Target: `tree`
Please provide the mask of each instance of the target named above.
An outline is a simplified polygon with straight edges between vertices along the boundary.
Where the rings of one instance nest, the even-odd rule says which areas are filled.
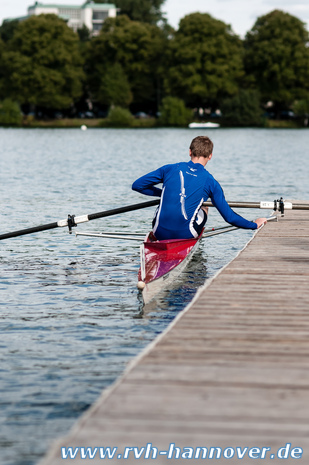
[[[132,101],[132,94],[128,80],[124,72],[122,66],[118,63],[116,63],[107,68],[102,78],[101,84],[98,91],[97,95],[97,99],[99,103],[104,104],[109,106],[114,105],[122,107],[127,107]]]
[[[305,99],[297,101],[296,101],[293,106],[293,109],[298,117],[304,119],[304,126],[308,126],[309,108],[309,99]]]
[[[260,126],[262,123],[262,119],[261,115],[262,111],[260,105],[260,96],[258,92],[253,90],[245,90],[241,89],[238,94],[234,96],[223,101],[221,105],[221,108],[225,122],[231,126],[240,126],[244,127],[253,126]]]
[[[162,103],[160,109],[161,114],[159,120],[160,124],[164,126],[187,126],[191,117],[192,117],[192,112],[185,107],[184,101],[178,98],[169,96],[162,99]]]
[[[4,97],[3,86],[4,86],[3,69],[3,60],[2,58],[4,50],[4,44],[0,36],[0,98],[3,97]]]
[[[119,107],[116,106],[111,108],[108,114],[107,123],[109,126],[116,127],[130,127],[132,123],[133,117],[130,112],[129,110]]]
[[[5,42],[6,42],[11,39],[12,39],[13,36],[15,31],[19,24],[19,21],[17,20],[6,20],[8,21],[3,21],[2,25],[0,27],[0,38]]]
[[[20,125],[22,120],[22,115],[18,104],[9,99],[6,99],[2,102],[0,102],[0,124],[3,125],[11,126]]]
[[[119,14],[122,15],[127,15],[131,20],[143,22],[153,24],[157,24],[158,21],[163,19],[163,15],[160,9],[163,4],[166,0],[115,0],[116,7],[120,9]],[[95,3],[104,3],[104,1],[100,0],[95,0]]]
[[[245,41],[245,66],[246,72],[254,77],[256,86],[260,91],[264,102],[273,101],[279,110],[283,107],[287,108],[296,99],[301,99],[309,96],[309,64],[308,33],[303,22],[290,14],[277,10],[275,10],[257,20],[251,31],[247,33]]]
[[[305,99],[297,101],[296,101],[293,106],[293,109],[297,115],[301,116],[305,116],[308,117],[309,113],[309,99]]]
[[[156,82],[164,49],[164,33],[157,27],[130,20],[127,16],[120,16],[116,18],[110,18],[105,21],[98,37],[93,38],[89,45],[86,63],[86,70],[88,77],[88,83],[90,92],[97,101],[102,101],[102,90],[104,90],[103,95],[115,95],[115,88],[120,89],[122,82],[124,86],[123,92],[125,96],[122,103],[118,99],[118,105],[127,106],[129,99],[129,91],[133,96],[134,104],[153,104],[156,99]],[[117,83],[113,84],[109,77],[117,72]]]
[[[89,41],[91,37],[90,35],[90,31],[86,25],[83,25],[81,28],[77,29],[77,33],[81,42],[85,42]]]
[[[224,22],[214,19],[208,14],[195,13],[184,17],[180,22],[179,28],[170,44],[168,59],[169,66],[165,83],[166,93],[185,99],[187,105],[193,107],[197,106],[216,105],[218,100],[224,97],[234,95],[238,90],[238,83],[243,74],[242,56],[243,50],[241,41]]]
[[[81,57],[78,44],[78,36],[68,27],[64,21],[54,15],[33,16],[19,24],[14,33],[13,37],[7,42],[6,47],[2,55],[2,70],[4,77],[4,88],[6,95],[10,96],[22,104],[30,104],[47,108],[67,108],[82,94],[82,83],[84,76]]]

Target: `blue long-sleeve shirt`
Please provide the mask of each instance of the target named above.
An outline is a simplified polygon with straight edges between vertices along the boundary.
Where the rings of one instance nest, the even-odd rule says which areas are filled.
[[[225,221],[235,226],[246,229],[257,229],[257,224],[247,220],[233,211],[226,202],[223,191],[220,185],[210,173],[206,170],[202,164],[190,161],[173,164],[165,165],[137,179],[132,185],[132,189],[146,195],[161,197],[159,208],[156,219],[154,233],[159,240],[177,238],[185,238],[196,237],[197,233],[193,227],[193,223],[200,208],[203,202],[210,198],[213,204],[221,214]],[[154,185],[163,183],[162,190]]]

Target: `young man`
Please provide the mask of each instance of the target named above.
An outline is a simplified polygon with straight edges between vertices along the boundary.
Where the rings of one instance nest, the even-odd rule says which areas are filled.
[[[209,198],[220,213],[226,222],[238,227],[246,229],[257,229],[267,222],[266,218],[259,218],[254,222],[249,221],[234,212],[226,202],[221,186],[205,168],[206,164],[211,160],[213,151],[213,143],[207,136],[198,136],[192,140],[189,152],[192,161],[165,165],[136,180],[131,188],[146,195],[161,197],[160,204],[153,221],[153,232],[158,240],[198,237],[207,220],[208,208],[202,207],[202,203]],[[163,190],[153,186],[163,182]]]

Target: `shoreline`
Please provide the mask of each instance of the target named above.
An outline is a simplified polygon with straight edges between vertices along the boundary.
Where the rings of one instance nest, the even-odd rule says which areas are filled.
[[[64,118],[62,119],[44,121],[40,120],[25,121],[19,125],[0,125],[0,128],[25,128],[34,129],[38,128],[53,129],[65,129],[80,128],[85,125],[88,128],[96,128],[100,129],[104,128],[111,129],[116,129],[120,128],[125,129],[147,129],[170,128],[177,128],[184,129],[189,127],[187,126],[163,126],[159,125],[158,120],[154,118],[140,119],[133,119],[129,125],[117,125],[109,123],[106,119],[90,119]],[[267,120],[264,125],[256,126],[241,126],[225,125],[223,121],[221,123],[220,128],[229,129],[249,128],[266,129],[308,129],[309,127],[302,124],[298,121],[282,120]]]

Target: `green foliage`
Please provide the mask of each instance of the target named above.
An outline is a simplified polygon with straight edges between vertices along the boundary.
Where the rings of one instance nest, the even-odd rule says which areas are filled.
[[[157,119],[153,117],[149,117],[144,119],[134,118],[131,123],[131,127],[134,128],[153,128],[158,126],[157,121]]]
[[[22,115],[18,104],[9,99],[6,99],[2,102],[0,102],[0,125],[11,126],[16,126],[20,125],[22,121]]]
[[[160,108],[160,113],[159,124],[165,126],[169,126],[180,127],[187,126],[192,116],[192,112],[185,107],[184,101],[176,97],[167,96],[162,100],[162,104]]]
[[[106,69],[104,74],[102,78],[101,84],[98,91],[97,98],[98,102],[102,104],[110,105],[114,105],[122,107],[127,107],[132,101],[132,94],[130,89],[130,85],[121,65],[119,63],[115,63]]]
[[[165,88],[167,93],[183,98],[188,106],[194,107],[215,104],[224,97],[234,95],[238,90],[238,83],[243,74],[242,56],[243,50],[241,41],[232,31],[230,26],[213,18],[208,14],[194,13],[183,18],[180,22],[179,29],[171,41],[168,58],[168,68],[166,72]]]
[[[264,122],[264,127],[266,127],[272,129],[288,129],[286,128],[293,129],[300,128],[301,126],[298,122],[290,120],[285,120],[269,119]]]
[[[309,98],[307,99],[303,99],[295,102],[293,106],[293,109],[296,114],[300,116],[308,116],[309,114]]]
[[[84,78],[82,63],[78,42],[78,36],[67,26],[65,22],[54,15],[33,16],[19,24],[15,31],[12,39],[7,42],[6,48],[2,54],[2,70],[5,80],[5,93],[22,103],[32,104],[48,108],[67,108],[82,94],[82,82]]]
[[[132,123],[133,119],[133,117],[130,112],[129,110],[119,107],[112,107],[109,112],[108,116],[107,121],[106,121],[109,126],[116,127],[130,127]]]
[[[4,21],[0,27],[0,38],[5,42],[6,42],[12,39],[15,31],[19,24],[19,21],[17,20],[8,21],[10,20],[6,21]]]
[[[246,72],[254,77],[256,86],[260,91],[264,101],[273,101],[277,106],[286,108],[296,99],[309,97],[309,50],[307,45],[309,37],[304,24],[297,18],[287,13],[277,10],[275,10],[270,13],[257,19],[257,20],[251,31],[247,33],[245,41],[245,66]]]
[[[165,0],[115,0],[114,4],[115,3],[118,8],[120,8],[120,14],[124,14],[128,16],[131,20],[143,22],[152,24],[156,24],[163,17],[160,9]]]
[[[77,29],[77,33],[81,42],[86,42],[90,40],[90,31],[85,24],[84,26],[83,24],[82,28]]]
[[[133,95],[133,99],[136,104],[154,101],[156,97],[156,82],[165,44],[165,36],[161,29],[157,27],[130,20],[127,16],[120,16],[116,18],[110,18],[105,21],[99,36],[93,39],[89,44],[86,63],[86,69],[88,76],[88,83],[90,91],[96,100],[101,100],[101,96],[102,85],[106,87],[104,80],[109,76],[115,72],[115,64],[120,65],[122,70],[121,77],[119,72],[119,77],[118,82],[127,82]],[[126,95],[128,96],[128,89],[126,84]],[[128,102],[128,98],[124,99]]]
[[[0,99],[5,97],[3,89],[5,81],[4,82],[3,67],[3,60],[2,58],[4,50],[4,44],[0,36]]]
[[[89,98],[98,104],[111,107],[110,115],[104,122],[113,126],[154,126],[157,120],[139,121],[123,110],[130,105],[133,112],[142,109],[146,111],[158,109],[162,92],[166,97],[162,102],[160,124],[175,126],[186,126],[190,119],[188,107],[209,107],[222,109],[227,124],[241,126],[253,126],[262,124],[260,102],[274,101],[274,110],[279,117],[281,110],[292,108],[299,117],[309,115],[309,35],[304,23],[295,17],[281,11],[276,10],[258,19],[243,42],[233,33],[230,26],[206,14],[196,13],[185,16],[176,32],[166,23],[160,10],[165,0],[115,0],[116,6],[122,10],[117,18],[107,18],[98,37],[91,38],[86,26],[74,33],[63,20],[53,15],[33,16],[22,22],[14,21],[4,22],[0,28],[0,101],[8,97],[21,104],[58,109],[68,108],[81,97],[80,106]],[[101,4],[105,0],[95,0]]]
[[[260,97],[258,92],[251,90],[240,90],[238,94],[231,98],[229,98],[223,101],[221,106],[221,110],[223,114],[224,120],[229,126],[258,126],[262,125],[261,109],[260,104]]]

